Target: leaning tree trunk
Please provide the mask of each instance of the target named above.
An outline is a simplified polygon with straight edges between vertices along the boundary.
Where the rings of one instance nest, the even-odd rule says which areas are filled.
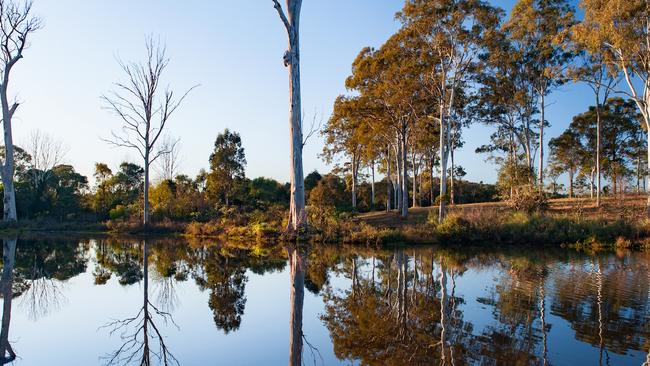
[[[284,63],[289,72],[290,100],[290,112],[289,125],[291,138],[290,142],[291,176],[291,191],[290,214],[288,226],[289,231],[298,231],[307,225],[307,218],[305,208],[305,201],[304,178],[302,155],[303,142],[301,112],[300,67],[299,36],[299,23],[302,0],[287,0],[287,14],[285,14],[277,0],[273,0],[276,9],[287,30],[288,38],[288,49],[284,55]]]
[[[303,335],[302,323],[303,317],[304,289],[305,273],[305,260],[297,248],[288,248],[290,265],[290,272],[292,284],[290,294],[290,329],[289,352],[289,366],[302,366]]]

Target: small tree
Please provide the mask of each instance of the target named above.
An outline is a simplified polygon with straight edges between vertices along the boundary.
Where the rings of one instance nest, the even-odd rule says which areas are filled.
[[[5,221],[17,221],[16,202],[14,184],[14,149],[12,129],[12,119],[19,105],[18,102],[9,103],[8,90],[11,71],[18,61],[23,58],[23,52],[28,45],[27,40],[31,33],[41,28],[41,19],[31,15],[32,1],[27,1],[21,6],[18,2],[11,0],[0,0],[0,101],[2,108],[2,118],[4,133],[4,158],[0,167],[0,174],[3,184],[4,198],[3,202],[4,212],[3,216]]]
[[[169,154],[169,150],[161,149],[156,145],[171,116],[194,87],[190,89],[178,99],[174,98],[174,93],[168,89],[161,91],[161,83],[162,75],[169,63],[169,59],[166,55],[166,47],[149,36],[146,41],[147,60],[143,63],[127,63],[117,60],[127,79],[126,83],[115,83],[115,90],[101,97],[105,104],[105,108],[117,115],[122,123],[121,131],[117,133],[113,131],[111,138],[103,140],[116,147],[124,147],[136,150],[144,161],[143,225],[147,226],[149,222],[149,173],[151,164],[164,154]]]
[[[561,171],[567,173],[569,178],[569,197],[573,199],[574,191],[574,179],[576,171],[579,169],[582,156],[581,152],[583,148],[578,134],[571,130],[567,130],[559,136],[550,140],[549,142],[550,154],[550,164],[553,170]]]
[[[213,152],[210,156],[210,172],[207,178],[207,189],[209,194],[214,197],[222,198],[226,206],[228,206],[237,181],[243,180],[244,176],[244,170],[246,163],[245,154],[240,135],[225,128],[224,132],[219,134],[216,139]]]

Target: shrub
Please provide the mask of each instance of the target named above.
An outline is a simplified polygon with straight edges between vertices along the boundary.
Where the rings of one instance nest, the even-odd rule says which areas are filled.
[[[117,205],[109,211],[109,216],[111,220],[115,220],[118,219],[123,218],[127,215],[127,211],[125,206],[121,205]]]
[[[527,187],[513,195],[507,202],[510,207],[515,210],[529,213],[540,212],[544,211],[548,209],[548,201],[545,195],[539,192],[533,187]]]

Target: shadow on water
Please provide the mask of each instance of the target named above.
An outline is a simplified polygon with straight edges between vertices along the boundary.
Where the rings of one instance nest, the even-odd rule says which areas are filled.
[[[56,312],[65,312],[69,287],[77,286],[71,279],[86,273],[96,291],[110,291],[139,284],[131,316],[110,321],[98,308],[96,318],[103,317],[100,338],[109,334],[121,344],[101,360],[108,365],[181,365],[187,352],[187,344],[165,336],[172,330],[192,339],[194,329],[177,326],[172,316],[187,297],[205,292],[202,308],[189,310],[195,315],[209,314],[212,329],[224,337],[241,337],[240,328],[258,328],[260,324],[246,324],[245,313],[261,309],[248,303],[247,289],[265,278],[284,273],[289,283],[282,281],[280,288],[289,289],[289,304],[266,291],[263,300],[281,305],[275,309],[288,309],[288,352],[279,356],[291,366],[307,364],[420,365],[510,364],[533,365],[566,364],[578,359],[585,364],[612,365],[650,363],[650,252],[585,253],[561,249],[467,248],[457,249],[428,247],[384,249],[290,246],[279,248],[251,248],[223,243],[189,242],[175,238],[157,239],[38,240],[13,238],[3,240],[3,265],[0,292],[3,302],[0,364],[15,361],[15,340],[10,337],[12,302],[33,322]],[[312,329],[315,319],[326,336],[304,333],[305,323]],[[207,353],[202,361],[210,363],[220,356]],[[245,363],[251,355],[240,353],[235,357]],[[62,332],[58,341],[64,346],[66,333]],[[31,342],[29,338],[18,338],[21,345]],[[321,308],[312,309],[314,298]],[[278,327],[276,320],[263,320]]]

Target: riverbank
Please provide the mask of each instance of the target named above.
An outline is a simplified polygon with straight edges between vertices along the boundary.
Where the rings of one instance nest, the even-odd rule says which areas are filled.
[[[437,207],[410,208],[408,218],[402,218],[395,212],[374,212],[355,215],[338,215],[320,216],[304,236],[308,242],[319,243],[376,246],[400,244],[479,245],[518,245],[639,248],[650,247],[650,222],[645,216],[645,196],[631,196],[623,198],[605,198],[599,209],[591,199],[562,199],[550,200],[546,211],[531,214],[514,211],[504,202],[458,205],[450,206],[448,217],[441,223],[437,223]],[[112,221],[101,223],[87,223],[28,221],[0,228],[0,234],[9,235],[48,233],[69,233],[82,234],[152,236],[160,235],[233,241],[245,243],[271,245],[285,241],[282,219],[246,221],[240,217],[236,219],[226,218],[204,223],[161,222],[144,228],[137,222]]]

